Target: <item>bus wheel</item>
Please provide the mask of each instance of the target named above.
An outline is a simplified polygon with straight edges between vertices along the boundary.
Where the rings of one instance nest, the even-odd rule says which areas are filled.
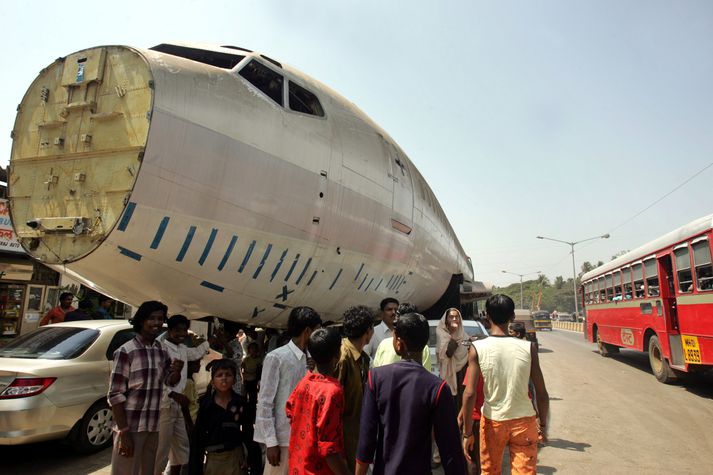
[[[676,374],[675,374],[664,357],[662,352],[658,337],[656,335],[652,335],[649,341],[649,346],[648,351],[649,355],[650,365],[655,376],[658,381],[667,384],[671,384],[677,380]]]
[[[611,355],[619,352],[619,347],[606,343],[602,341],[599,335],[597,335],[597,343],[599,352],[601,356],[606,357],[613,356]]]

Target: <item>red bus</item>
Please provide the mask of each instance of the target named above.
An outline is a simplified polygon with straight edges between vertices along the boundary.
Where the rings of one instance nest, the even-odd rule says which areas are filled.
[[[580,292],[586,309],[588,339],[597,343],[601,356],[608,356],[622,348],[629,348],[647,352],[652,370],[658,381],[672,384],[682,373],[704,371],[713,367],[713,268],[710,243],[713,236],[713,214],[698,219],[583,275]]]

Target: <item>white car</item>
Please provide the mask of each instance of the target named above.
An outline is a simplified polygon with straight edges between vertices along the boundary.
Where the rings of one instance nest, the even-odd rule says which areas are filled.
[[[128,321],[88,320],[47,325],[17,338],[0,349],[0,445],[14,445],[53,439],[65,438],[77,452],[90,453],[103,449],[111,443],[112,412],[107,403],[107,396],[112,355],[117,348],[136,335]],[[204,366],[211,360],[222,356],[212,350],[203,359],[200,372],[194,377],[198,394],[204,392],[210,377]]]
[[[440,320],[429,320],[429,327],[430,332],[428,346],[429,346],[432,368],[431,372],[435,375],[440,377],[438,359],[437,361],[436,350],[437,340],[436,329]],[[489,335],[486,329],[481,322],[470,320],[463,320],[463,325],[466,332],[470,337],[472,341],[479,339],[485,338]]]

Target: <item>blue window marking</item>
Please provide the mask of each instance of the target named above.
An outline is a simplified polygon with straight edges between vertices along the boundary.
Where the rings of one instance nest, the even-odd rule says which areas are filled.
[[[296,285],[300,285],[299,284],[304,276],[312,261],[312,258],[310,257],[307,262],[305,266],[299,276],[296,282]]]
[[[401,275],[399,275],[393,283],[392,286],[392,290],[396,290],[398,286],[398,284],[401,280],[403,276]]]
[[[156,249],[158,248],[170,220],[170,217],[164,217],[159,225],[153,240],[150,246],[151,249]]]
[[[131,219],[137,203],[129,202],[125,210],[117,229],[122,232],[125,231]]]
[[[312,282],[315,278],[317,274],[317,271],[315,270],[307,283],[307,286],[310,286]]]
[[[361,290],[361,289],[368,277],[368,273],[366,274],[365,274],[364,278],[359,286],[357,290]]]
[[[356,275],[354,279],[354,281],[357,281],[364,267],[364,263],[362,263],[357,274]]]
[[[233,235],[224,255],[220,263],[219,262],[218,270],[221,271],[225,266],[231,254],[238,239],[238,237],[234,235]]]
[[[256,243],[254,239],[250,244],[242,262],[238,270],[239,273],[242,273],[250,258],[256,244]]]
[[[276,303],[275,304],[274,302],[273,307],[283,310],[287,308],[287,306],[282,304]]]
[[[210,235],[203,252],[199,260],[199,264],[202,266],[207,258],[209,254],[218,231],[217,229],[213,228]]]
[[[142,257],[143,256],[135,252],[129,250],[120,246],[118,246],[119,251],[121,254],[137,261],[140,261]]]
[[[343,269],[341,267],[337,274],[329,288],[329,290],[332,290],[342,273]]]
[[[214,290],[219,292],[223,292],[224,291],[224,287],[211,283],[207,281],[202,281],[200,285],[209,289]]]
[[[300,258],[300,254],[297,254],[286,276],[285,277],[284,281],[287,282],[291,276],[295,268],[297,263]]]
[[[383,278],[381,278],[379,282],[375,288],[374,291],[378,291],[378,289],[383,281]]]
[[[364,290],[364,292],[368,291],[369,287],[370,287],[374,280],[374,278],[372,278]]]
[[[180,251],[176,258],[176,261],[182,262],[189,248],[193,238],[196,230],[196,226],[191,226],[187,234],[183,244]]]
[[[255,272],[252,277],[253,279],[257,279],[270,253],[272,248],[272,244],[268,244],[268,245],[264,254]]]
[[[386,286],[387,289],[390,289],[390,287],[394,278],[395,278],[395,275],[392,275],[388,282]]]
[[[288,249],[287,249],[283,251],[283,252],[271,275],[270,282],[272,282],[273,281],[283,262],[288,252]]]

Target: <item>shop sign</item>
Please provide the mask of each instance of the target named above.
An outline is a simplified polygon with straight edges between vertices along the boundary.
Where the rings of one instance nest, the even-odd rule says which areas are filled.
[[[7,200],[3,199],[0,199],[0,252],[11,252],[24,254],[24,251],[17,239],[11,223],[9,208]]]

